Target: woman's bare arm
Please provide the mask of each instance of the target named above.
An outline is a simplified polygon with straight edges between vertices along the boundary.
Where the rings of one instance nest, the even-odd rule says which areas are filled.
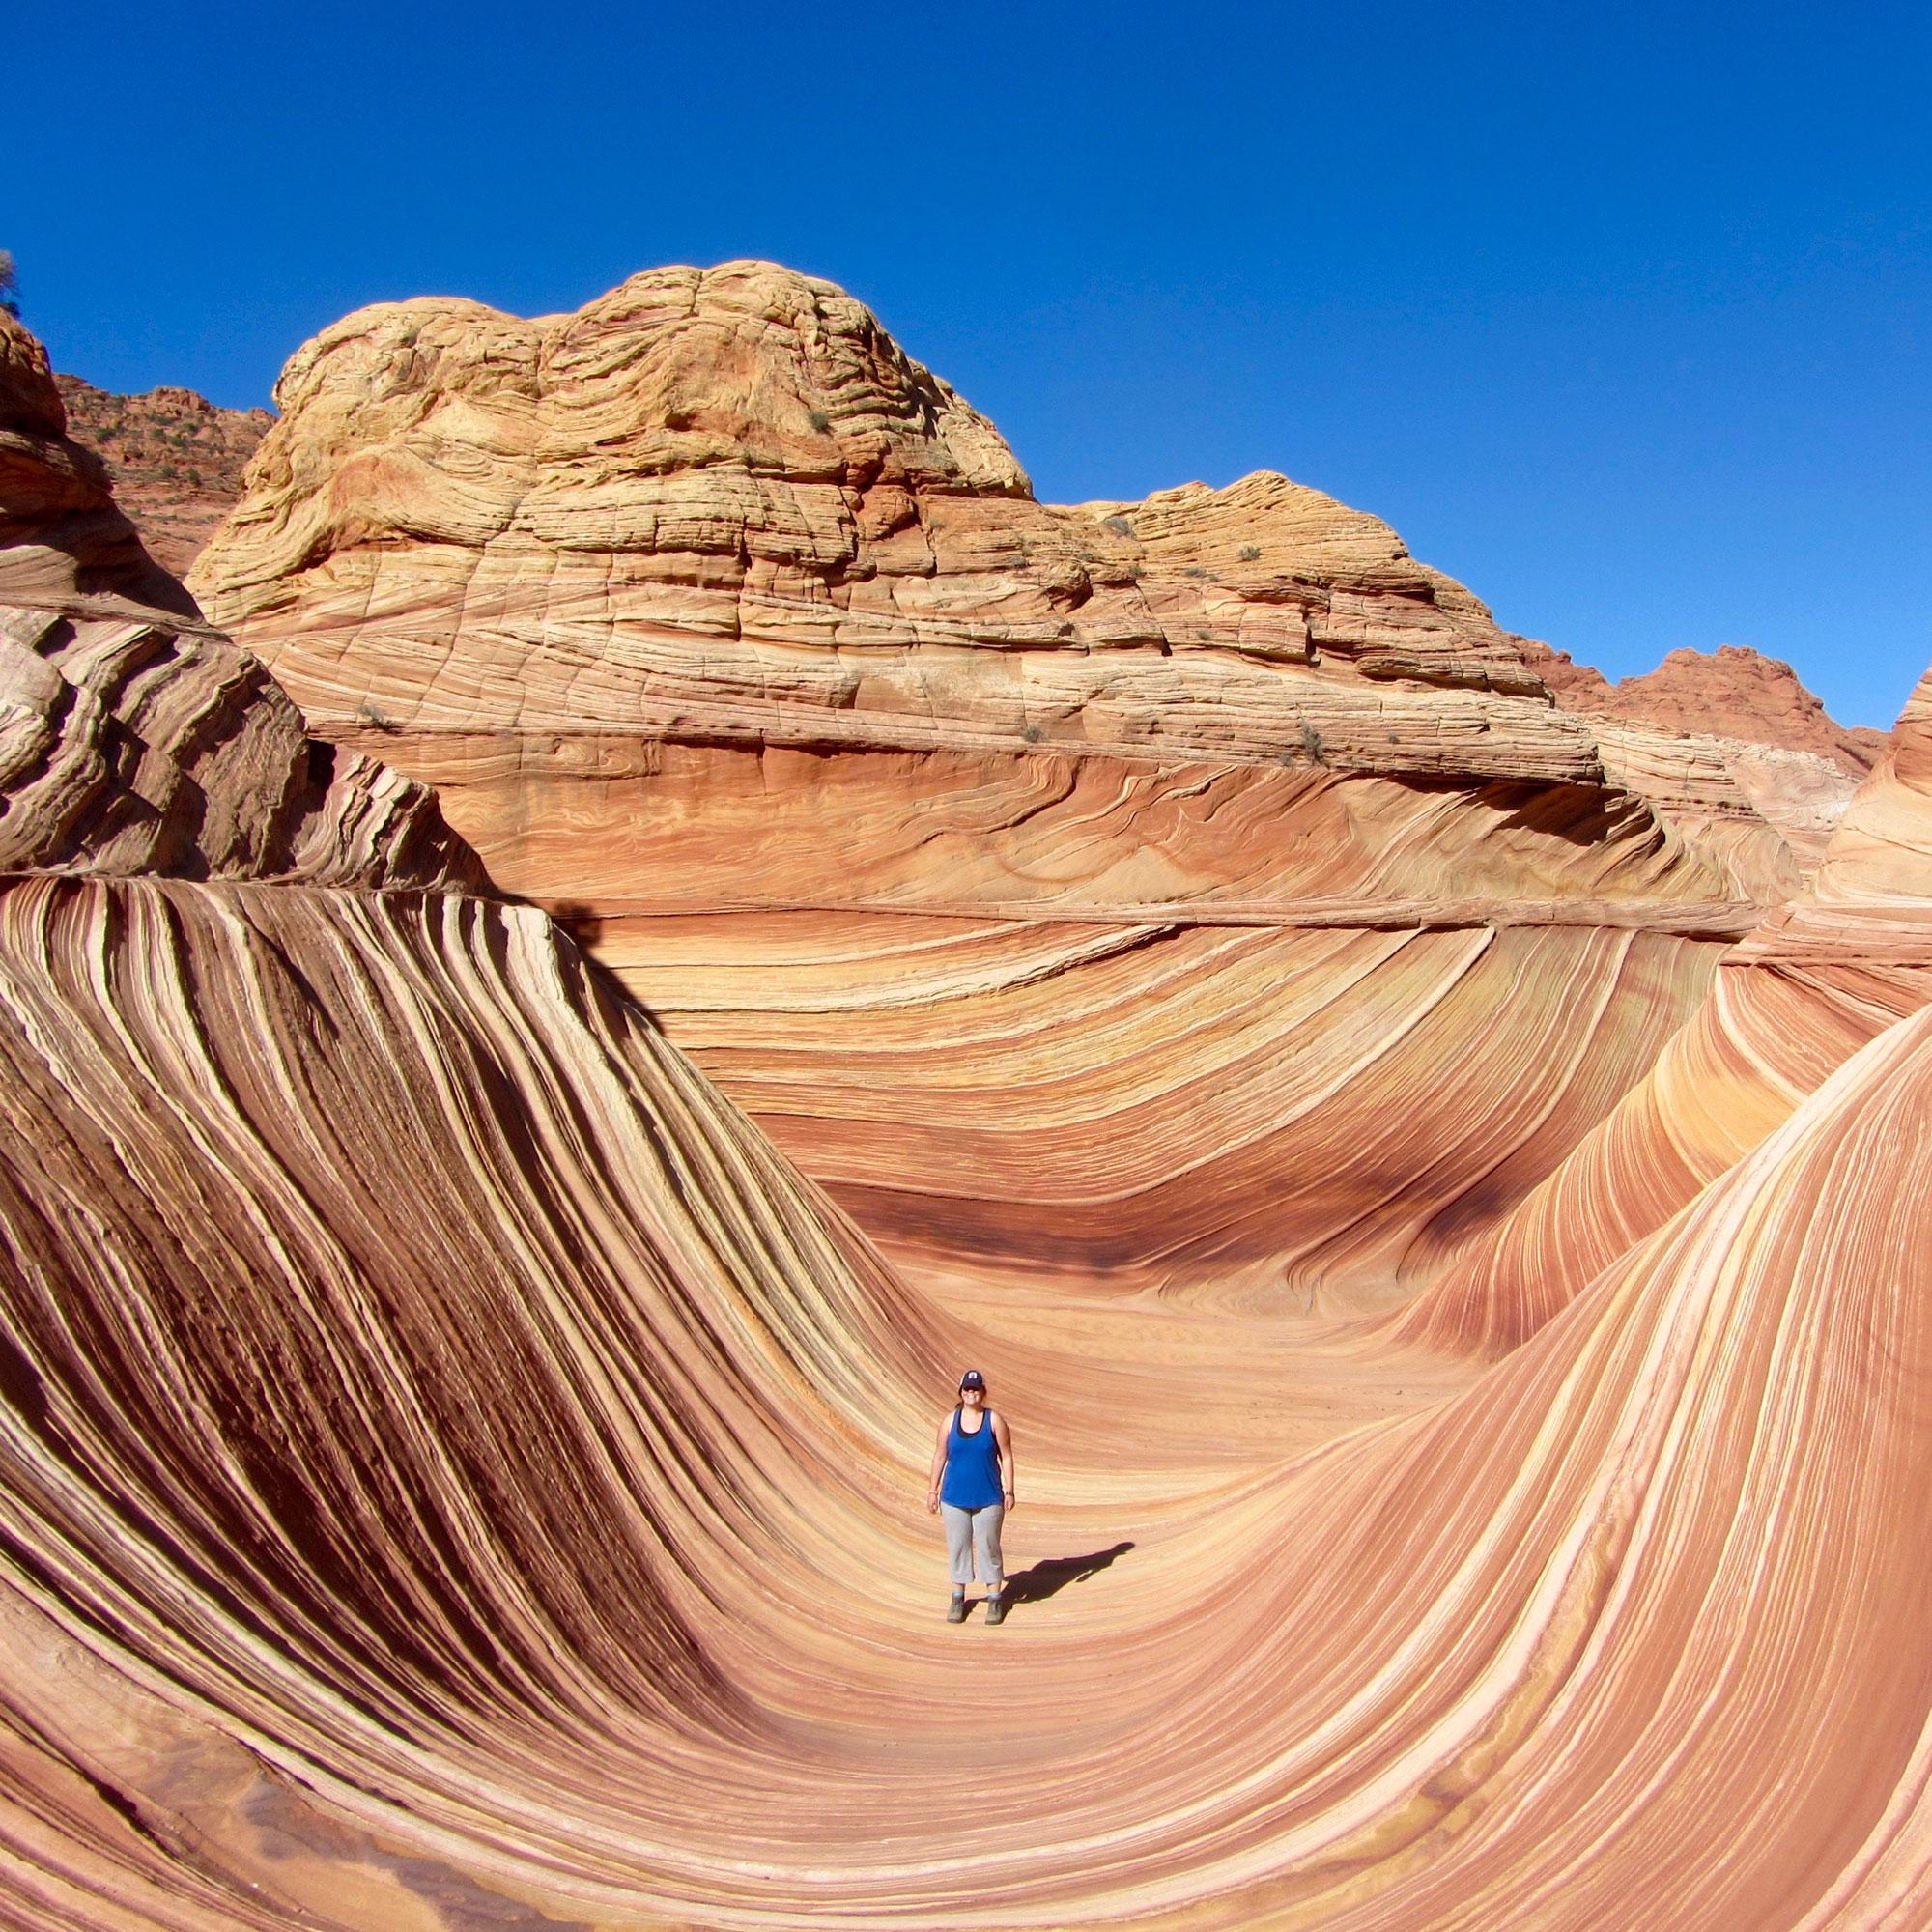
[[[996,1412],[992,1418],[995,1435],[995,1442],[1000,1454],[1004,1506],[1009,1509],[1016,1507],[1016,1474],[1010,1432],[1003,1414]]]
[[[949,1438],[951,1420],[950,1414],[940,1422],[935,1450],[930,1471],[928,1502],[928,1514],[936,1513],[939,1505],[939,1492],[948,1457]]]

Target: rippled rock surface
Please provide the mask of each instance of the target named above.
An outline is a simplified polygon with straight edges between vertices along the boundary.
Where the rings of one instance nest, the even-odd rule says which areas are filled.
[[[1723,949],[1804,885],[1853,783],[1824,757],[1587,722],[1557,707],[1517,639],[1464,587],[1416,562],[1386,523],[1275,474],[1161,492],[1140,503],[1042,504],[998,432],[841,291],[764,263],[642,273],[575,315],[527,321],[447,299],[390,304],[345,318],[291,360],[243,499],[192,579],[211,613],[272,665],[317,733],[427,781],[501,888],[550,907],[879,1242],[928,1279],[1030,1277],[1338,1312],[1388,1306],[1536,1186],[1632,1084],[1703,995]]]
[[[1216,811],[1248,907],[1145,935],[1089,882],[1077,920],[910,909],[857,928],[858,966],[795,906],[780,997],[815,982],[855,1039],[891,1021],[889,933],[935,988],[946,974],[1055,1003],[1047,1044],[1069,1038],[1185,1124],[1172,1042],[1199,1039],[1198,1105],[1262,1104],[1270,1054],[1328,1128],[1329,1162],[1255,1168],[1290,1241],[1352,1240],[1298,1281],[1385,1283],[1400,1248],[1428,1334],[1290,1314],[1285,1291],[1215,1293],[1206,1258],[1164,1296],[1097,1297],[1091,1273],[945,1284],[929,1227],[902,1275],[539,909],[496,898],[428,796],[370,766],[351,785],[244,651],[134,595],[151,579],[49,418],[8,405],[14,517],[15,678],[5,826],[27,826],[0,903],[0,1906],[23,1927],[1065,1926],[1880,1931],[1932,1917],[1932,1619],[1926,1619],[1932,1016],[1926,1009],[1931,686],[1833,838],[1811,890],[1718,960],[1750,907],[1672,888],[1690,857],[1623,802],[1644,888],[1522,897],[1316,894],[1292,918]],[[983,1361],[1023,1454],[1007,1625],[950,1629],[923,1484],[932,1424],[962,1359]],[[1448,1272],[1566,1188],[1581,1232],[1547,1298]],[[1481,873],[1482,779],[1377,850],[1384,881],[1418,877],[1447,836]],[[1520,1090],[1487,1152],[1516,1174],[1449,1232],[1434,1167]],[[1096,1168],[1091,1122],[1042,1106],[1035,1126]],[[694,919],[687,1010],[701,1007],[712,925]],[[1548,825],[1533,810],[1497,838],[1531,867]],[[102,549],[36,540],[78,509]],[[18,395],[36,405],[31,346],[7,334]],[[895,1175],[945,1155],[908,1133]],[[65,745],[87,783],[48,786]],[[1174,1242],[1205,1224],[1176,1196]],[[912,1026],[873,1050],[917,1057]]]

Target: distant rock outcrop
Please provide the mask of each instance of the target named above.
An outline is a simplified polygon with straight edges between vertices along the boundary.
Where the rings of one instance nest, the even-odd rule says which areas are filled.
[[[191,389],[167,385],[130,396],[104,391],[75,376],[57,374],[54,379],[64,404],[69,437],[102,459],[121,508],[136,526],[150,554],[172,574],[184,576],[242,494],[243,468],[274,420],[266,409],[236,411],[217,407]]]
[[[1611,683],[1599,672],[1544,644],[1523,639],[1523,662],[1547,684],[1560,706],[1580,715],[1685,736],[1713,735],[1826,758],[1856,778],[1875,768],[1890,746],[1887,733],[1866,727],[1838,725],[1788,664],[1729,643],[1708,653],[1690,648],[1672,650],[1655,670]]]

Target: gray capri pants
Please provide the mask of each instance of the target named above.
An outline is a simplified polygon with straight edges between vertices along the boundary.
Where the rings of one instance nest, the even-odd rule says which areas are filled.
[[[964,1586],[973,1583],[976,1556],[980,1581],[997,1593],[1005,1583],[1000,1538],[1005,1509],[1002,1503],[969,1510],[942,1502],[941,1512],[946,1531],[952,1583]]]

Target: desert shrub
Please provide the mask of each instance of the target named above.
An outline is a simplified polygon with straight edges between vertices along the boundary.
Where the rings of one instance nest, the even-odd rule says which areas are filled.
[[[1261,556],[1261,552],[1258,546],[1251,544],[1244,544],[1239,549],[1237,554],[1240,561],[1248,563],[1259,561]]]
[[[821,434],[828,433],[832,426],[831,418],[824,411],[813,410],[809,412],[808,419],[811,428]]]
[[[1119,536],[1129,539],[1135,538],[1137,534],[1131,523],[1123,516],[1114,515],[1103,519],[1103,526]]]

